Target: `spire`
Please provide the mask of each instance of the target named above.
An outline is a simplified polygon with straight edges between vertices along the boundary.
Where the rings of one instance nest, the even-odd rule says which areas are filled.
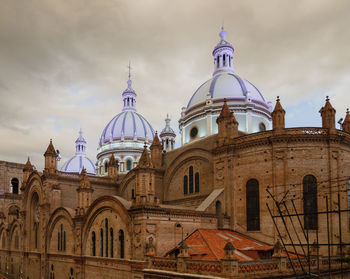
[[[157,146],[161,145],[159,140],[157,131],[156,130],[155,135],[153,141],[151,145],[151,148],[153,146]]]
[[[75,142],[76,146],[76,150],[75,155],[87,156],[86,155],[86,142],[83,136],[83,133],[81,128],[79,132],[79,137],[77,138]]]
[[[234,73],[233,66],[233,57],[234,49],[232,45],[226,40],[227,33],[223,26],[221,27],[221,31],[219,34],[220,39],[219,43],[215,47],[212,54],[214,59],[214,69],[213,76],[219,73],[225,72]]]
[[[217,119],[217,123],[222,121],[223,119],[232,118],[236,121],[236,120],[232,112],[231,112],[229,107],[228,107],[226,99],[224,99],[224,104],[220,113],[219,117]]]
[[[52,139],[50,139],[50,142],[45,153],[44,154],[45,157],[49,155],[54,156],[55,156],[56,158],[57,154],[52,143]]]
[[[30,161],[30,158],[28,157],[27,161],[23,169],[23,171],[33,171],[33,167]]]
[[[276,104],[273,112],[272,113],[273,130],[280,130],[285,128],[285,111],[282,106],[280,102],[279,96],[277,96]]]
[[[342,130],[345,132],[350,133],[350,113],[348,108],[347,107],[346,116],[343,122],[342,126]]]
[[[332,106],[331,104],[328,96],[326,96],[326,101],[325,106],[321,108],[320,112],[322,119],[322,128],[335,129],[335,115],[336,111]]]
[[[146,145],[144,145],[144,149],[142,154],[139,160],[139,162],[137,166],[139,168],[152,168],[153,166],[153,165],[150,159],[148,150]]]
[[[162,164],[162,152],[163,148],[159,140],[157,132],[156,132],[152,143],[150,147],[151,153],[151,159],[152,163],[155,168],[160,168]]]
[[[127,110],[131,110],[136,111],[136,94],[132,87],[131,72],[131,67],[130,62],[129,60],[128,71],[128,76],[127,87],[122,94],[123,98],[123,111]]]

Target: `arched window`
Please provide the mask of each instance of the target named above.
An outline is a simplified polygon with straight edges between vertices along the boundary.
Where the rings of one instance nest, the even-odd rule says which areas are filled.
[[[231,57],[229,55],[229,67],[231,67]]]
[[[262,122],[260,123],[259,124],[259,131],[261,132],[266,131],[266,127],[264,123]]]
[[[74,269],[72,268],[70,268],[70,272],[69,279],[74,279]]]
[[[58,239],[57,243],[58,247],[57,245],[57,249],[59,252],[61,248],[60,247],[60,243],[61,235],[59,231],[58,233]]]
[[[197,171],[195,174],[195,192],[198,193],[199,191],[199,174]]]
[[[189,193],[193,193],[193,166],[190,166],[189,169]]]
[[[223,66],[226,66],[226,55],[224,53],[223,58]]]
[[[106,174],[108,171],[108,163],[106,160],[104,167],[104,170]]]
[[[304,217],[304,228],[307,229],[317,229],[318,225],[317,206],[317,182],[316,178],[312,175],[306,175],[303,179],[303,195]]]
[[[54,279],[54,266],[55,265],[51,264],[50,273],[50,279]]]
[[[184,193],[185,195],[188,194],[188,178],[186,174],[184,177]]]
[[[19,180],[16,178],[12,178],[11,181],[11,192],[14,194],[18,194],[19,192]]]
[[[114,247],[113,243],[114,245],[113,240],[114,242],[113,228],[110,228],[110,257],[113,258],[114,256]]]
[[[218,69],[220,65],[219,64],[219,56],[217,56],[217,67]]]
[[[101,227],[100,232],[100,256],[103,257],[103,230]]]
[[[124,234],[123,230],[119,230],[119,258],[124,258]]]
[[[96,256],[96,236],[95,232],[92,232],[91,239],[91,254],[92,256]]]
[[[108,257],[108,220],[106,217],[105,222],[105,257]]]
[[[247,231],[253,231],[260,230],[260,217],[259,196],[259,184],[257,180],[255,179],[251,179],[247,182],[246,187],[246,205],[247,227]]]
[[[132,189],[131,196],[132,200],[136,199],[135,198],[135,189]]]
[[[64,230],[63,235],[63,251],[66,251],[66,233]]]
[[[35,222],[34,225],[34,248],[38,248],[38,223]]]
[[[130,159],[129,158],[126,162],[126,167],[127,171],[131,170],[131,165],[132,163]]]
[[[219,229],[223,227],[223,223],[222,212],[221,203],[222,202],[218,201],[216,203],[216,209],[217,221],[217,225]]]

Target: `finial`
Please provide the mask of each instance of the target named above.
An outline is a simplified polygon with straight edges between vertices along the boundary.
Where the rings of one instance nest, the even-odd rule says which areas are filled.
[[[129,71],[128,78],[130,81],[131,75],[131,65],[129,60],[129,66],[128,67]]]
[[[226,41],[226,37],[227,33],[224,28],[224,26],[222,26],[221,29],[222,30],[219,34],[219,35],[221,39],[222,40]]]
[[[79,133],[79,134],[81,138],[83,133],[81,127]]]
[[[169,114],[167,114],[167,118],[169,118]]]
[[[326,96],[326,101],[329,101],[329,96]]]
[[[226,103],[226,98],[224,98],[224,103]]]
[[[348,107],[346,113],[349,114],[350,112],[349,113],[349,109]]]
[[[276,102],[277,100],[277,102],[280,101],[280,97],[278,95],[277,98]]]

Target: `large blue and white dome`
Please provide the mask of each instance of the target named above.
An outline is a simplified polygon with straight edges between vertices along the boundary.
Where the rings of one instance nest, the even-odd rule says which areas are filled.
[[[98,161],[98,175],[104,175],[108,174],[108,163],[111,156],[113,155],[118,163],[119,167],[119,172],[124,173],[135,167],[143,151],[145,144],[149,145],[152,143],[155,133],[149,122],[140,114],[136,112],[136,93],[132,87],[132,82],[129,74],[129,79],[127,82],[127,89],[122,93],[123,101],[123,107],[122,112],[118,114],[107,124],[102,133],[100,138],[97,157]]]
[[[96,170],[95,165],[86,155],[86,142],[82,135],[82,131],[80,129],[79,136],[75,142],[76,146],[76,150],[75,155],[71,158],[62,166],[61,170],[62,172],[75,173],[81,173],[82,169],[85,168],[86,172],[89,174],[96,174]]]
[[[225,100],[232,111],[234,111],[235,117],[239,124],[238,130],[248,133],[252,133],[266,130],[271,128],[271,119],[272,103],[266,102],[260,91],[250,82],[242,78],[235,73],[233,67],[233,58],[234,48],[226,39],[227,32],[222,28],[220,35],[220,41],[215,47],[212,54],[214,59],[214,68],[213,77],[202,84],[195,92],[190,99],[186,107],[182,107],[181,117],[179,121],[179,125],[181,133],[181,143],[185,144],[194,140],[217,133],[218,129],[216,121]]]

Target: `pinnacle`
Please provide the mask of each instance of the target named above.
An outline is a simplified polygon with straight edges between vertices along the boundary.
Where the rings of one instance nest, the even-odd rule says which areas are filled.
[[[139,160],[139,162],[137,166],[139,168],[152,168],[153,166],[151,161],[149,155],[147,148],[147,147],[145,144],[143,152]]]
[[[44,156],[48,156],[49,155],[57,157],[57,154],[54,147],[52,143],[52,139],[50,139],[50,142],[45,153],[44,152]]]
[[[280,100],[279,96],[277,96],[276,103],[275,107],[273,112],[278,112],[276,111],[280,112],[284,112],[284,110],[280,102]]]
[[[23,170],[25,171],[29,170],[33,170],[33,167],[30,161],[30,160],[29,156]]]
[[[158,137],[158,133],[156,131],[155,134],[151,147],[156,146],[160,146],[161,145]]]

